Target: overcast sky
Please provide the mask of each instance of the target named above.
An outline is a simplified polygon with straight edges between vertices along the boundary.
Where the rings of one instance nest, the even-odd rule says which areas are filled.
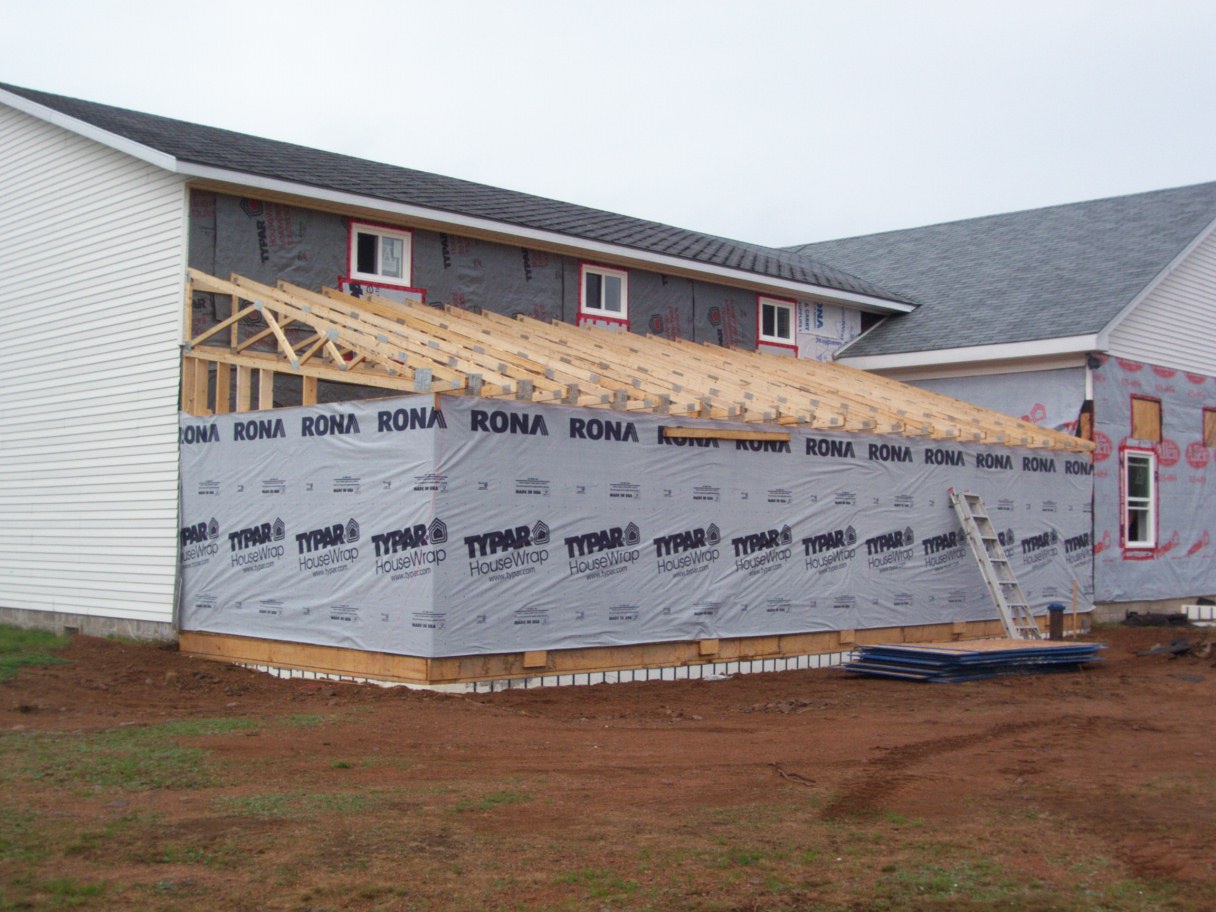
[[[497,0],[320,0],[194,0],[0,0],[0,81],[400,164],[774,246],[860,234],[980,215],[1216,180],[1216,4],[1210,0],[954,0],[813,2],[685,0]]]

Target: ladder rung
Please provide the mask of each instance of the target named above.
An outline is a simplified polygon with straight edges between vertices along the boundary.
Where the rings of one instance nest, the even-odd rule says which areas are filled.
[[[1030,639],[1041,639],[1038,624],[1026,603],[1015,573],[1006,558],[997,533],[984,510],[982,500],[978,494],[960,493],[951,488],[949,494],[982,575],[1000,615],[1009,636]]]

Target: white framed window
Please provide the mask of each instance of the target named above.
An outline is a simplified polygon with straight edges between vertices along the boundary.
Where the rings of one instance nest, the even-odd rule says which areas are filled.
[[[795,302],[787,300],[760,296],[758,300],[758,338],[760,342],[791,346],[795,345],[794,322]]]
[[[351,226],[349,271],[351,279],[408,287],[411,283],[412,245],[412,233],[405,230],[354,222]]]
[[[593,317],[622,322],[628,322],[628,273],[624,270],[614,269],[585,263],[580,266],[581,279],[580,286],[580,317]]]
[[[1157,477],[1156,456],[1152,451],[1126,450],[1124,456],[1122,487],[1123,498],[1122,511],[1122,521],[1125,548],[1155,548],[1157,535]]]

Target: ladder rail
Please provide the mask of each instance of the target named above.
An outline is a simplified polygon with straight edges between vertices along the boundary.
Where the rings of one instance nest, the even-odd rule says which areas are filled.
[[[950,500],[959,518],[970,547],[1008,636],[1015,639],[1042,639],[1042,633],[1036,620],[1028,605],[1015,573],[1004,553],[1003,547],[978,494],[957,491],[953,486],[949,491]]]

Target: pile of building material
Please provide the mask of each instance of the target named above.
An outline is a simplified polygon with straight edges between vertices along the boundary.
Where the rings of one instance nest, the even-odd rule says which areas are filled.
[[[1101,645],[1089,643],[1035,642],[1007,639],[973,641],[965,646],[957,644],[888,644],[858,647],[854,653],[856,659],[845,667],[847,671],[866,675],[941,683],[973,680],[1002,675],[1039,673],[1076,670],[1085,664],[1100,660]]]

